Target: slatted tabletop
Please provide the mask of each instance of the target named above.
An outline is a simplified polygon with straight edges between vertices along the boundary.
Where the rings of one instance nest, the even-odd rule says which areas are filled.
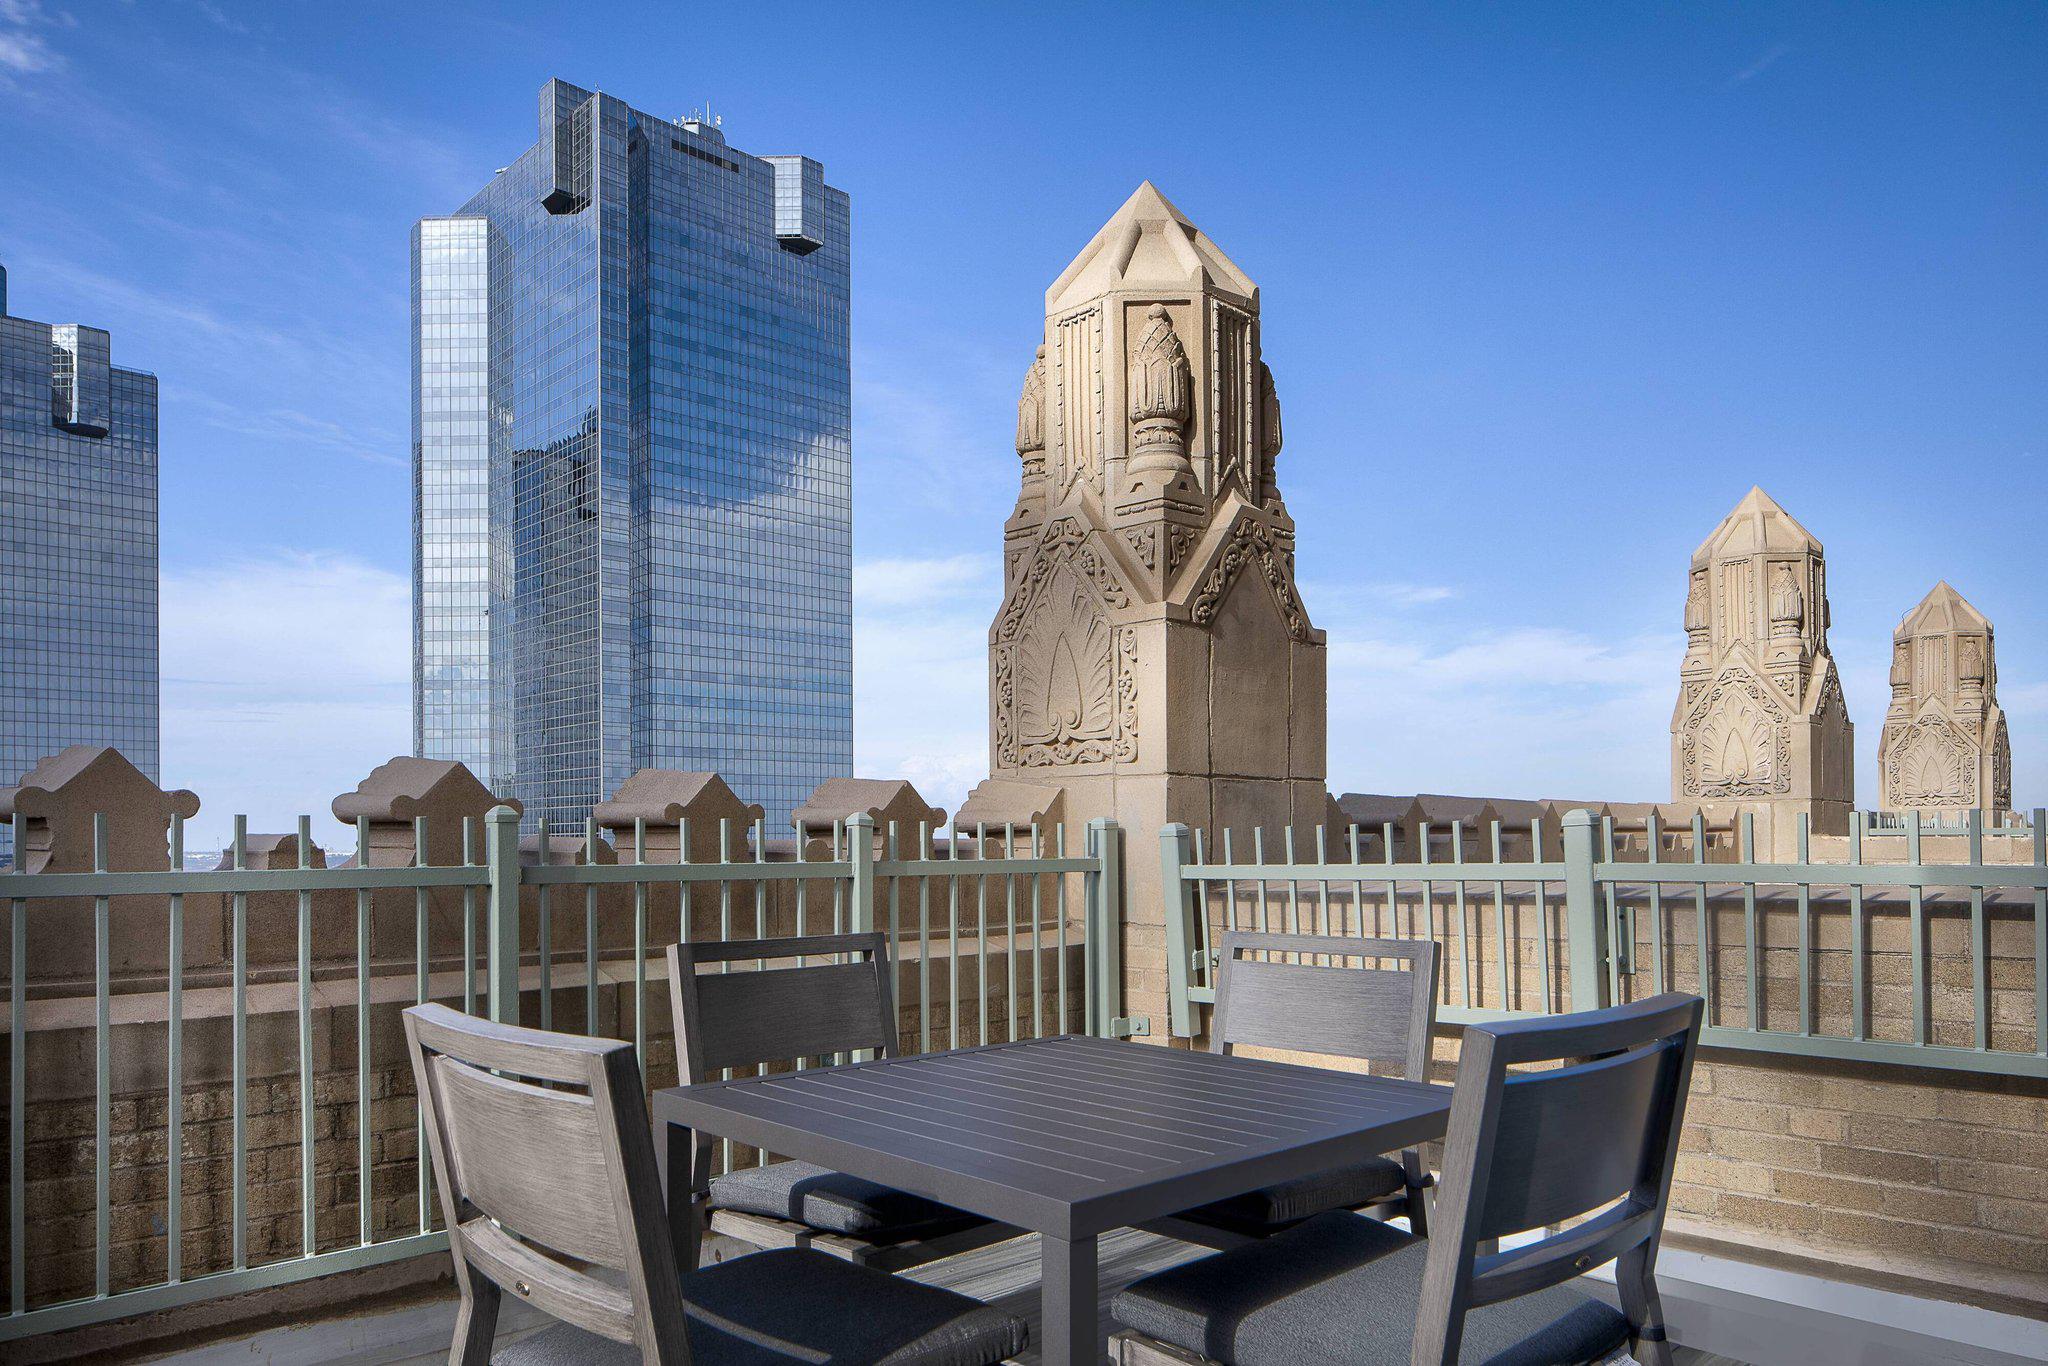
[[[1094,1335],[1093,1308],[1053,1304],[1093,1276],[1095,1236],[1305,1173],[1434,1139],[1444,1133],[1451,1097],[1449,1087],[1073,1035],[668,1089],[654,1097],[657,1123],[700,1131],[880,1182],[1047,1235],[1047,1320],[1084,1340]],[[1051,1340],[1046,1360],[1085,1359],[1064,1355]]]

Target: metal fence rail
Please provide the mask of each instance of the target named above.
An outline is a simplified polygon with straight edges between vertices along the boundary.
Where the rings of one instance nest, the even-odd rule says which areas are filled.
[[[1291,836],[1271,862],[1263,838],[1224,833],[1212,860],[1203,833],[1175,825],[1161,831],[1170,1013],[1175,1035],[1199,1034],[1198,1006],[1214,1001],[1214,935],[1229,928],[1436,939],[1445,947],[1439,1018],[1451,1023],[1588,1008],[1670,989],[1697,990],[1709,1003],[1704,1042],[1727,1048],[2027,1077],[2048,1077],[2048,822],[2038,810],[2024,831],[2030,862],[1985,863],[1986,826],[1970,812],[1949,826],[1967,842],[1964,862],[1925,862],[1920,822],[1909,812],[1900,825],[1905,858],[1876,864],[1864,858],[1872,827],[1861,812],[1850,821],[1845,862],[1814,862],[1804,820],[1792,863],[1757,862],[1752,818],[1741,819],[1735,862],[1708,862],[1709,834],[1701,817],[1674,833],[1648,817],[1642,862],[1619,859],[1613,819],[1571,812],[1546,859],[1542,829],[1508,830],[1493,822],[1484,860],[1467,859],[1463,827],[1452,825],[1442,843],[1422,824],[1416,859],[1395,862],[1396,827],[1376,831],[1381,858],[1361,857],[1368,833],[1352,827],[1333,860],[1330,840],[1318,834],[1312,859],[1299,859]],[[1877,1019],[1873,958],[1899,954],[1908,968],[1904,1012]],[[1938,1014],[1937,966],[1967,979],[1967,1011]],[[2028,962],[2026,986],[1999,985],[1991,968],[2001,958]],[[1667,857],[1673,833],[1691,850],[1688,860]],[[1528,858],[1503,858],[1508,841],[1523,842]],[[1449,861],[1432,856],[1446,842]]]
[[[299,819],[297,867],[250,868],[242,817],[221,870],[185,871],[183,820],[172,818],[168,870],[108,872],[105,817],[96,818],[94,872],[0,874],[8,918],[8,1296],[0,1342],[397,1260],[442,1248],[407,1073],[388,1055],[389,1019],[403,1006],[435,998],[527,1023],[631,1037],[643,1058],[673,1069],[667,1033],[649,1037],[667,993],[651,980],[669,933],[725,940],[886,928],[895,952],[906,1041],[919,1050],[1068,1030],[1116,1033],[1122,894],[1120,830],[1109,820],[1090,824],[1083,852],[1037,829],[978,830],[971,840],[929,826],[881,831],[863,814],[771,860],[765,828],[755,827],[751,858],[691,862],[688,823],[673,826],[672,862],[650,859],[647,823],[621,833],[617,851],[587,823],[572,862],[560,863],[543,827],[535,863],[522,863],[517,814],[502,808],[462,823],[458,862],[431,863],[428,824],[416,821],[407,866],[374,866],[370,822],[357,823],[354,858],[341,867],[311,867],[310,820]],[[32,1040],[82,1030],[92,1053],[89,1230],[65,1218],[29,1218],[37,1090]],[[91,981],[38,979],[35,957],[54,948],[39,920],[90,903]],[[252,1193],[276,1187],[271,1155],[295,1151],[295,1229],[284,1245],[251,1246]],[[186,1255],[185,1202],[196,1194],[225,1201],[226,1245],[194,1266]],[[30,1270],[87,1243],[93,1263],[72,1296],[32,1295]],[[115,970],[115,954],[130,958],[136,902],[162,936],[163,966]],[[252,1026],[285,1024],[291,1036],[272,1075],[251,1073]],[[149,1219],[148,1257],[118,1267],[115,1217]],[[187,930],[219,916],[220,961],[191,962]],[[193,1120],[224,1096],[226,1170]],[[194,1032],[209,1031],[205,1062],[224,1063],[217,1098],[195,1076]],[[161,1134],[163,1185],[152,1194],[136,1167]],[[117,1099],[135,1115],[133,1132],[113,1132]],[[257,1152],[251,1133],[282,1129],[288,1137]],[[138,1098],[120,1076],[161,1076]],[[291,1092],[289,1116],[267,1107],[273,1092]],[[267,948],[251,960],[252,925]]]

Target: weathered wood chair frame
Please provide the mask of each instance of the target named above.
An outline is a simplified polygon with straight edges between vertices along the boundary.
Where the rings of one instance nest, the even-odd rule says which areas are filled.
[[[667,953],[678,1067],[684,1085],[717,1080],[722,1069],[756,1067],[870,1051],[884,1058],[897,1056],[899,1030],[894,1008],[888,937],[880,932],[670,945]],[[696,1226],[762,1248],[806,1247],[883,1271],[899,1270],[1020,1236],[1020,1229],[989,1221],[930,1237],[878,1242],[748,1211],[708,1208],[714,1135],[696,1134],[688,1189]],[[699,965],[758,963],[757,969],[699,974]],[[822,959],[840,960],[770,968],[768,961]]]
[[[1210,1052],[1228,1055],[1241,1045],[1400,1064],[1404,1079],[1429,1081],[1440,971],[1440,947],[1433,941],[1229,931],[1222,936],[1216,1000],[1210,1023]],[[1428,1235],[1427,1189],[1433,1182],[1417,1148],[1401,1153],[1406,1190],[1365,1208],[1382,1217],[1405,1214],[1417,1235]],[[1221,1250],[1255,1241],[1256,1237],[1179,1216],[1147,1223],[1147,1230]],[[1315,957],[1403,961],[1407,968],[1335,967],[1306,961]],[[1299,954],[1299,962],[1240,957],[1253,954]]]
[[[507,1289],[561,1320],[608,1339],[633,1345],[655,1366],[690,1366],[678,1261],[656,1165],[639,1070],[629,1043],[539,1032],[470,1017],[436,1003],[403,1012],[425,1127],[461,1299],[450,1359],[457,1366],[479,1366],[490,1361],[499,1309]],[[580,1267],[600,1266],[625,1275],[624,1290]]]
[[[1630,1327],[1633,1353],[1644,1366],[1669,1366],[1672,1360],[1654,1274],[1702,1018],[1701,998],[1671,994],[1602,1011],[1468,1027],[1464,1035],[1444,1157],[1439,1224],[1425,1271],[1412,1362],[1455,1364],[1468,1311],[1570,1280],[1612,1260],[1620,1305]],[[1591,1218],[1506,1253],[1484,1251],[1504,1236],[1559,1224],[1597,1210]],[[1566,1066],[1509,1078],[1509,1067],[1559,1062]]]
[[[1612,1260],[1620,1307],[1629,1325],[1632,1353],[1643,1366],[1670,1366],[1673,1361],[1654,1275],[1702,1015],[1700,997],[1667,994],[1634,1004],[1568,1016],[1469,1026],[1465,1028],[1440,1184],[1435,1235],[1429,1239],[1410,1366],[1456,1366],[1466,1315],[1474,1309],[1556,1286]],[[1113,1357],[1122,1366],[1183,1366],[1201,1358],[1127,1330],[1112,1338]],[[1594,1211],[1590,1219],[1505,1252],[1490,1251],[1503,1236],[1557,1225]],[[1566,1066],[1509,1077],[1509,1067],[1557,1062]]]

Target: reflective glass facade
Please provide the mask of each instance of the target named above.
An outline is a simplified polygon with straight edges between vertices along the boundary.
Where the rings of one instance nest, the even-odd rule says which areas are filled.
[[[4,276],[0,274],[0,787],[11,786],[40,759],[73,744],[112,744],[154,781],[160,778],[158,639],[158,385],[153,375],[112,366],[107,332],[78,325],[49,325],[7,315]],[[11,832],[0,823],[0,856],[11,856]]]
[[[413,234],[417,753],[466,761],[497,791],[525,801],[529,818],[573,825],[639,767],[716,771],[778,824],[822,779],[851,772],[850,408],[847,199],[804,157],[758,158],[732,150],[715,127],[662,119],[558,81],[542,90],[539,141],[452,217],[424,220]]]

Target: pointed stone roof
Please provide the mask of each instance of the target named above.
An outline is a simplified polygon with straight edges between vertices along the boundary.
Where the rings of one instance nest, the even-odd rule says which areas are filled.
[[[927,803],[908,780],[837,777],[825,780],[793,813],[792,824],[804,833],[829,832],[833,825],[861,812],[872,817],[879,831],[885,831],[892,820],[914,840],[920,823],[935,830],[943,828],[945,813]]]
[[[1987,618],[1958,593],[1945,579],[1935,585],[1916,606],[1904,616],[1895,632],[1895,640],[1919,635],[1952,632],[1989,634],[1992,628]]]
[[[1057,313],[1118,290],[1209,290],[1229,297],[1248,309],[1257,310],[1258,287],[1168,200],[1148,179],[1133,193],[1052,285],[1046,296],[1048,314]]]
[[[1695,551],[1693,561],[1697,565],[1717,557],[1769,551],[1810,551],[1817,555],[1822,553],[1821,543],[1789,514],[1781,505],[1759,486],[1754,486]]]
[[[0,789],[0,819],[46,816],[58,808],[60,795],[71,789],[90,793],[88,800],[105,798],[126,802],[144,801],[161,809],[162,820],[175,813],[191,819],[200,803],[192,791],[160,789],[117,749],[107,746],[75,745],[39,760],[14,787]]]
[[[375,823],[410,821],[419,816],[471,813],[480,815],[494,805],[505,805],[516,811],[524,810],[519,800],[496,798],[462,762],[399,755],[372,771],[353,791],[336,797],[330,806],[336,819],[349,825],[364,817]]]
[[[681,820],[707,822],[713,831],[721,818],[731,822],[731,829],[741,832],[750,831],[763,815],[763,806],[742,801],[716,772],[642,769],[629,776],[609,799],[597,805],[592,816],[602,828],[631,830],[639,819],[652,825],[673,824]]]

